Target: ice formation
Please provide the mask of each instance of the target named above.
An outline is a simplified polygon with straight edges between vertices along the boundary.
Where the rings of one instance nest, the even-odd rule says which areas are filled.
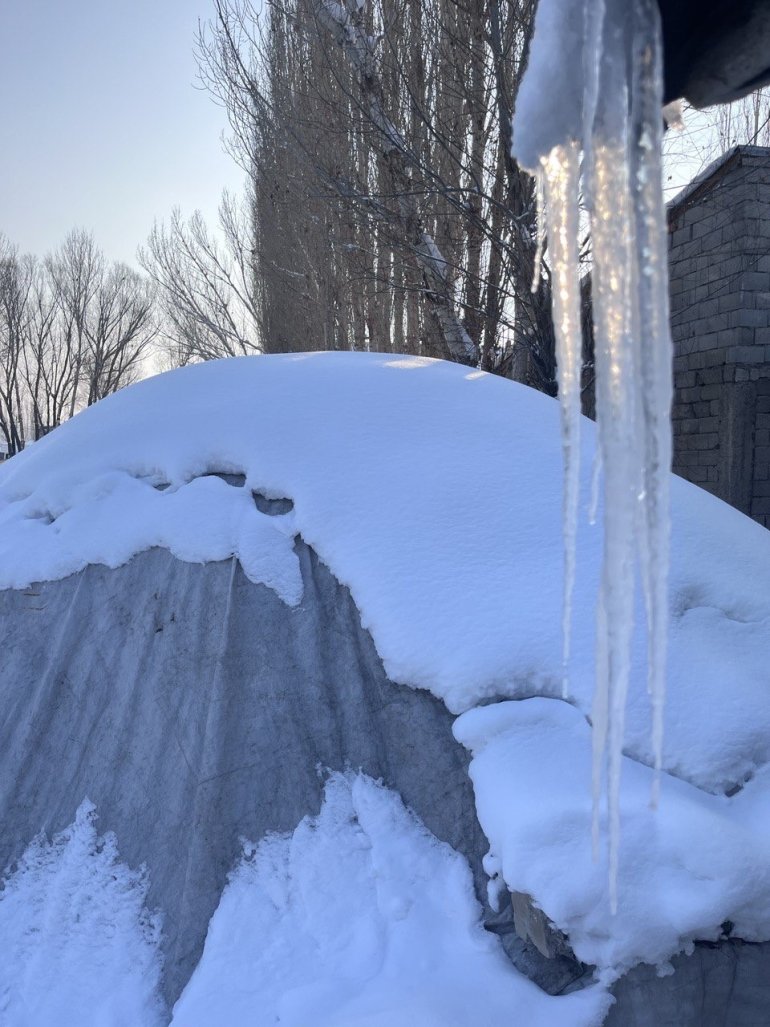
[[[563,526],[564,542],[563,644],[563,697],[567,698],[571,626],[571,610],[576,568],[577,527],[580,473],[581,368],[582,350],[579,277],[579,215],[578,192],[580,167],[578,146],[572,142],[563,147],[556,147],[543,162],[543,169],[540,177],[546,194],[551,228],[550,250],[554,284],[553,305],[564,468]],[[541,215],[539,225],[545,224]]]
[[[599,806],[605,775],[607,784],[611,905],[615,906],[620,823],[620,774],[630,668],[638,562],[647,618],[648,682],[653,713],[653,755],[656,771],[661,767],[666,655],[670,456],[671,346],[668,325],[667,271],[660,164],[662,88],[661,40],[658,8],[652,0],[540,0],[528,73],[522,84],[514,127],[514,149],[519,159],[545,181],[565,461],[564,538],[566,547],[564,621],[568,632],[575,557],[581,335],[577,239],[580,148],[583,152],[584,193],[590,217],[593,248],[592,273],[598,439],[604,478],[604,553],[597,614],[597,672],[592,714],[594,761],[594,840],[599,838]]]

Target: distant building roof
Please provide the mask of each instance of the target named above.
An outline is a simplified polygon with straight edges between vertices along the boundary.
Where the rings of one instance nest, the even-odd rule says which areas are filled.
[[[677,194],[667,205],[669,215],[678,210],[686,201],[695,202],[712,188],[733,168],[740,165],[744,157],[766,158],[770,162],[770,147],[739,145],[731,148],[710,164]]]

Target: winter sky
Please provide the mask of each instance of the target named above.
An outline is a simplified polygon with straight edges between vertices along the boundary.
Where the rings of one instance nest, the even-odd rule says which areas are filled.
[[[0,96],[4,100],[0,122],[0,230],[23,250],[41,255],[58,245],[73,226],[90,230],[109,258],[135,263],[136,247],[146,240],[154,220],[167,217],[176,204],[188,215],[198,208],[213,225],[222,189],[241,190],[242,174],[222,146],[226,115],[199,86],[193,48],[199,23],[212,17],[213,0],[5,0],[0,3]],[[704,163],[692,144],[700,134],[695,123],[680,141],[675,141],[676,160],[667,162],[666,191],[670,198]]]
[[[221,136],[226,127],[225,113],[197,86],[193,46],[199,20],[210,18],[213,0],[8,0],[0,4],[0,95],[3,99],[0,123],[0,229],[23,250],[42,254],[58,245],[73,226],[91,230],[109,258],[135,263],[136,247],[145,240],[155,218],[166,218],[176,204],[187,214],[198,208],[213,222],[222,189],[240,190],[243,175],[222,147]]]

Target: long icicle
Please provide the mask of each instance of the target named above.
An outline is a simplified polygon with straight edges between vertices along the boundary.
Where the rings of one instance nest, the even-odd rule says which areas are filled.
[[[545,193],[543,173],[539,172],[535,176],[536,224],[536,244],[531,291],[533,295],[537,293],[540,286],[542,270],[542,262],[545,248],[546,226]]]
[[[588,176],[594,263],[592,285],[596,378],[597,439],[602,461],[604,485],[604,547],[598,607],[596,679],[592,713],[593,729],[593,832],[595,854],[598,845],[603,778],[606,766],[609,847],[609,886],[611,911],[616,911],[620,840],[620,786],[625,709],[630,673],[630,655],[634,618],[635,549],[641,474],[636,389],[636,273],[633,215],[628,164],[629,90],[627,52],[629,26],[626,12],[619,0],[609,0],[603,6],[601,24],[601,64],[590,138]]]
[[[582,363],[581,300],[579,273],[579,202],[580,152],[576,143],[557,148],[543,161],[542,176],[548,220],[553,313],[556,347],[558,393],[561,413],[561,427],[564,473],[563,508],[564,571],[563,594],[563,650],[562,695],[567,699],[572,617],[572,601],[576,570],[576,549],[580,472],[581,371]]]
[[[634,294],[635,285],[631,203],[625,145],[597,138],[594,150],[594,203],[592,213],[594,253],[594,289],[595,358],[597,370],[597,423],[604,478],[604,552],[600,591],[600,615],[597,626],[597,675],[593,708],[594,789],[594,834],[598,828],[603,765],[606,753],[609,826],[610,902],[613,912],[617,905],[617,882],[620,836],[620,780],[626,699],[630,673],[630,651],[633,632],[636,528],[638,523],[637,507],[640,490],[634,348],[636,329]]]
[[[662,49],[658,11],[654,0],[636,0],[639,22],[648,29],[633,53],[633,116],[635,131],[631,161],[634,174],[637,254],[640,265],[639,304],[641,409],[644,422],[645,451],[644,498],[644,549],[641,562],[647,621],[648,683],[652,709],[652,746],[655,772],[651,804],[658,805],[662,759],[667,650],[667,604],[670,539],[669,497],[672,454],[670,415],[673,388],[669,306],[667,247],[661,213],[664,208],[661,159]]]
[[[561,230],[574,215],[573,194],[558,187],[575,174],[577,147],[583,149],[583,190],[590,216],[593,245],[593,305],[596,372],[597,449],[603,473],[604,551],[597,614],[596,683],[593,706],[593,837],[596,854],[601,833],[601,802],[606,778],[610,907],[617,909],[620,841],[620,786],[626,701],[630,677],[638,560],[645,602],[648,637],[648,678],[653,720],[652,743],[656,775],[652,804],[656,803],[662,752],[666,652],[669,515],[671,344],[668,322],[667,263],[660,163],[662,52],[659,12],[655,0],[540,0],[529,66],[520,89],[514,126],[515,153],[546,182],[551,261],[556,263]],[[560,303],[579,294],[571,284],[578,274],[577,251],[561,248],[566,267],[553,273],[563,437],[572,443],[573,361],[579,342],[579,322]],[[571,582],[573,457],[565,444],[565,657],[569,651],[568,635]],[[575,55],[575,64],[556,57],[555,39]]]
[[[597,681],[594,704],[594,840],[598,839],[601,786],[606,751],[610,905],[613,912],[617,909],[621,818],[620,791],[625,717],[635,605],[635,563],[638,556],[645,599],[648,647],[648,686],[652,697],[653,745],[656,778],[652,799],[656,804],[662,749],[666,654],[669,511],[671,346],[668,322],[667,272],[660,162],[661,41],[658,11],[652,0],[634,0],[629,9],[624,0],[608,0],[604,9],[604,61],[591,138],[591,218],[594,247],[594,317],[596,342],[598,439],[604,471],[605,537],[597,636]]]

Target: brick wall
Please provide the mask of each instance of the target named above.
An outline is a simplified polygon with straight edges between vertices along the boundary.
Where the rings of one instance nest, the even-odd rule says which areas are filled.
[[[674,342],[674,472],[709,490],[770,528],[770,148],[742,147],[732,152],[688,189],[669,211],[669,241],[672,333]]]

